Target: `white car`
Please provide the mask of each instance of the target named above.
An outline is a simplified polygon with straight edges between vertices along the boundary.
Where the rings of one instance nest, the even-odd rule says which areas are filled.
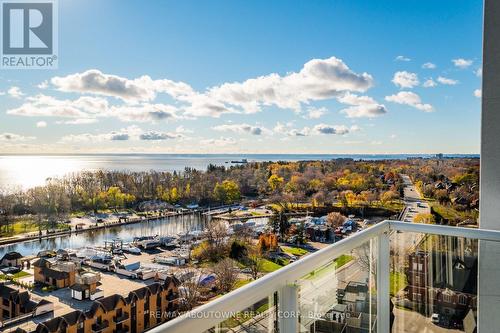
[[[440,320],[440,315],[436,313],[435,313],[431,315],[431,322],[434,324],[439,324]]]

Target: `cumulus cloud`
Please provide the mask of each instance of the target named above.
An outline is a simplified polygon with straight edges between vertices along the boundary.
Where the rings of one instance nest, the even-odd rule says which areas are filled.
[[[315,101],[333,98],[346,91],[363,92],[370,88],[373,84],[373,77],[367,73],[357,73],[353,71],[340,59],[332,57],[325,59],[313,59],[304,64],[300,71],[281,75],[274,73],[253,78],[240,82],[225,83],[218,86],[211,87],[202,92],[196,92],[189,84],[167,80],[154,80],[147,76],[131,79],[104,73],[98,70],[94,69],[61,77],[54,77],[50,81],[55,88],[61,91],[100,95],[114,97],[132,103],[147,103],[155,99],[158,93],[165,93],[170,95],[176,102],[180,103],[183,111],[186,115],[197,117],[202,116],[217,117],[225,113],[252,113],[259,112],[263,106],[269,106],[273,105],[283,109],[291,109],[298,112],[303,105]]]
[[[424,63],[422,66],[422,68],[427,69],[435,69],[437,67],[434,63],[428,62]]]
[[[283,76],[275,73],[247,80],[243,82],[227,83],[209,89],[204,95],[210,100],[234,107],[245,113],[254,113],[260,111],[262,106],[273,105],[283,109],[291,109],[299,112],[302,105],[314,101],[333,98],[344,92],[350,91],[363,92],[370,88],[373,84],[373,77],[367,73],[356,74],[340,59],[333,57],[326,59],[314,59],[307,62],[299,72],[293,72]]]
[[[356,132],[360,130],[359,126],[354,125],[350,128],[344,125],[332,125],[321,123],[316,125],[311,128],[310,127],[306,127],[299,129],[294,128],[292,124],[285,124],[278,122],[274,128],[274,132],[291,137],[301,137],[313,135],[343,135],[347,134],[351,132]]]
[[[479,77],[483,76],[482,75],[482,68],[483,67],[479,68],[475,71],[474,72],[475,75]]]
[[[12,97],[18,99],[25,95],[21,90],[20,88],[16,86],[12,86],[7,90],[7,94]]]
[[[216,130],[217,131],[227,131],[242,134],[246,134],[259,135],[271,132],[266,129],[266,128],[259,126],[255,126],[243,123],[244,124],[225,124],[212,127],[212,129]]]
[[[158,92],[163,92],[168,94],[175,98],[184,95],[193,93],[192,87],[184,83],[167,80],[154,80],[150,77],[145,75],[135,79],[129,79],[115,75],[106,74],[96,69],[92,69],[81,73],[72,74],[62,77],[55,77],[50,80],[51,84],[58,90],[66,92],[88,93],[118,98],[126,101],[133,102],[149,101],[153,100]]]
[[[36,139],[35,137],[31,136],[25,136],[17,134],[4,132],[6,133],[0,133],[0,141],[7,142],[15,142],[32,140]]]
[[[310,135],[311,131],[310,127],[305,127],[301,130],[293,128],[293,126],[291,123],[285,124],[278,122],[274,128],[273,131],[279,134],[280,134],[292,137],[301,137]]]
[[[392,81],[394,84],[400,88],[412,88],[418,85],[419,84],[418,75],[415,73],[413,73],[405,71],[399,71],[394,74]]]
[[[170,105],[164,104],[153,104],[145,103],[147,104],[135,105],[112,106],[106,114],[107,116],[116,117],[123,121],[128,122],[155,122],[164,120],[177,118],[176,112],[179,110],[175,107]]]
[[[455,85],[459,83],[459,81],[452,79],[440,76],[437,79],[438,82],[445,85]]]
[[[381,104],[364,104],[349,107],[340,111],[346,114],[348,118],[372,118],[380,116],[386,114],[387,110],[385,106]]]
[[[81,97],[75,100],[59,100],[51,96],[40,94],[35,96],[27,98],[25,103],[20,106],[20,107],[8,110],[7,114],[20,116],[35,117],[55,117],[78,118],[94,117],[97,114],[101,114],[105,113],[108,107],[108,103],[106,99],[86,96]]]
[[[472,65],[473,61],[473,60],[461,58],[456,58],[458,59],[452,59],[453,65],[461,69],[463,69],[467,68]]]
[[[39,128],[43,128],[47,127],[47,122],[43,121],[40,121],[36,123],[36,127]]]
[[[473,93],[475,97],[480,98],[482,97],[482,90],[480,89],[475,89]]]
[[[140,140],[153,141],[173,139],[182,137],[182,135],[177,133],[161,132],[154,131],[150,131],[140,134],[140,137],[139,135]]]
[[[325,134],[332,135],[330,134],[344,135],[348,133],[349,133],[349,128],[343,125],[336,125],[318,124],[313,127],[313,132],[319,134]]]
[[[98,120],[95,118],[77,118],[79,119],[75,119],[63,121],[59,121],[55,122],[58,124],[71,125],[86,125],[96,123]]]
[[[400,61],[407,62],[411,61],[411,59],[402,55],[400,55],[396,57],[395,60],[396,61]]]
[[[309,107],[306,112],[307,112],[306,116],[304,117],[307,119],[316,119],[320,118],[327,113],[327,109],[324,107],[319,108],[313,107]]]
[[[235,139],[226,137],[219,137],[221,138],[211,139],[205,139],[200,141],[201,146],[202,145],[211,146],[216,146],[220,147],[224,146],[233,145],[237,143],[237,142]]]
[[[73,134],[65,136],[61,138],[61,142],[66,143],[87,143],[109,141],[127,141],[133,139],[138,139],[143,132],[139,127],[134,125],[122,129],[118,131],[112,131],[108,133],[93,134],[91,133]]]
[[[423,83],[423,87],[427,88],[431,88],[437,86],[437,83],[431,78],[429,79],[428,79]]]
[[[336,99],[341,103],[351,105],[350,107],[341,110],[340,112],[346,114],[348,118],[372,118],[380,116],[387,113],[387,110],[385,106],[376,102],[372,97],[366,96],[361,96],[354,94],[348,93]]]
[[[407,91],[402,91],[394,95],[386,96],[384,100],[391,102],[410,106],[422,111],[427,112],[433,112],[433,107],[429,104],[423,104],[421,100],[420,96],[415,93]]]

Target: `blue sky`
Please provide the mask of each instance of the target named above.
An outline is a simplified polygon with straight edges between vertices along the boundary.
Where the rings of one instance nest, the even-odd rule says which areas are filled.
[[[480,87],[482,1],[163,1],[59,0],[59,68],[55,70],[0,70],[0,152],[36,153],[81,152],[148,152],[304,153],[479,153]]]

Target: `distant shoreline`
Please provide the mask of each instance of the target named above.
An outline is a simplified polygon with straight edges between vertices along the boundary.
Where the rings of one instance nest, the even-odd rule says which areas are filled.
[[[54,157],[59,156],[158,156],[193,157],[214,157],[218,156],[222,157],[226,156],[231,157],[247,156],[252,157],[263,157],[268,156],[274,159],[273,157],[281,156],[286,157],[300,157],[305,158],[309,157],[313,159],[316,157],[343,158],[358,158],[363,159],[373,157],[381,158],[382,157],[387,157],[387,159],[396,159],[416,157],[429,158],[437,157],[435,156],[439,153],[418,153],[414,154],[410,153],[392,153],[388,154],[380,153],[366,153],[346,154],[336,153],[332,154],[324,153],[243,153],[149,153],[145,152],[135,153],[132,152],[128,153],[0,153],[0,157],[19,156],[50,156]],[[466,153],[442,153],[444,158],[480,158],[480,154]]]

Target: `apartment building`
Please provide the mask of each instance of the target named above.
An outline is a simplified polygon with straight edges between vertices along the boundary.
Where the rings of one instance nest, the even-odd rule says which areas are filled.
[[[23,291],[15,288],[4,283],[0,283],[0,327],[3,327],[9,323],[14,321],[19,317],[31,314],[34,316],[40,315],[45,313],[53,311],[53,304],[46,300],[37,301],[32,299],[30,293],[27,291]]]
[[[130,292],[127,298],[116,294],[95,300],[89,310],[85,312],[78,310],[46,321],[38,325],[35,332],[40,333],[53,333],[57,332],[78,333],[109,333],[113,332],[120,333],[130,332],[135,333],[140,333],[167,321],[175,315],[179,305],[179,294],[178,289],[180,282],[174,277],[169,277],[162,283],[154,283]]]

